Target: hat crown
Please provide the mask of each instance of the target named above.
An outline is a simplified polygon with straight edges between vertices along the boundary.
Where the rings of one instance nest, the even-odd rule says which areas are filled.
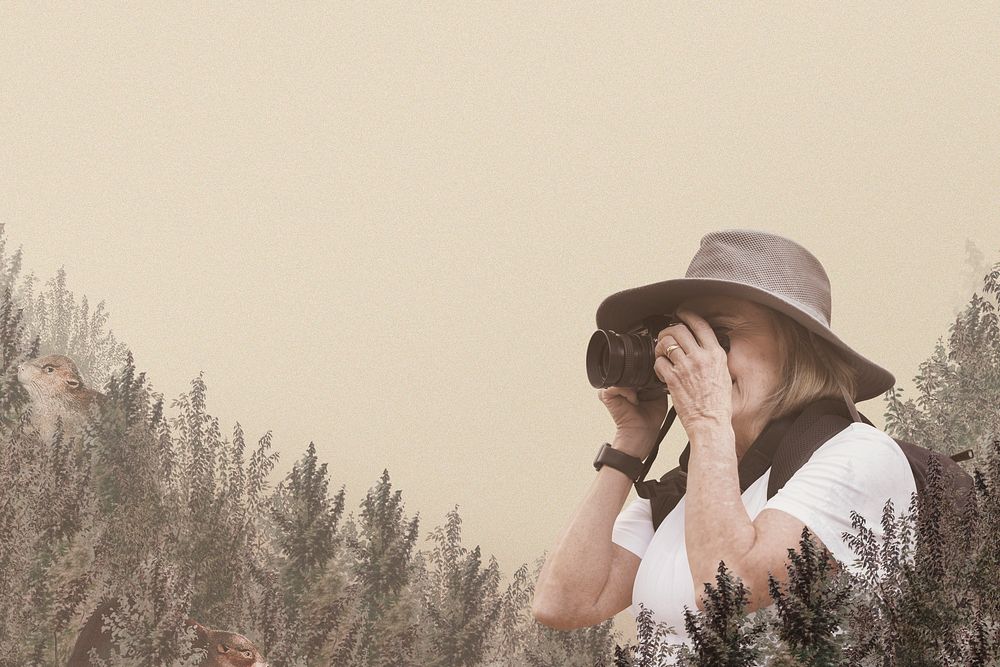
[[[818,259],[798,243],[775,234],[752,229],[726,229],[705,234],[684,278],[670,279],[621,291],[605,298],[597,309],[596,322],[600,329],[626,331],[652,313],[667,313],[687,298],[714,294],[749,300],[767,306],[791,319],[825,340],[841,352],[857,372],[857,388],[852,400],[857,401],[867,400],[890,389],[896,380],[889,371],[868,359],[839,338],[831,329],[831,299],[830,280]]]
[[[771,292],[795,304],[829,327],[832,313],[830,281],[819,260],[805,248],[792,240],[762,231],[746,229],[727,229],[706,234],[702,237],[699,249],[690,263],[686,273],[686,278],[705,278],[737,282]]]

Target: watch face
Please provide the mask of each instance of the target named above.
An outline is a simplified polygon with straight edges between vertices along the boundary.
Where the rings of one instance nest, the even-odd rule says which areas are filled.
[[[620,471],[634,481],[641,475],[643,464],[639,459],[614,449],[609,443],[603,443],[595,460],[594,465],[595,469],[599,471],[603,465],[608,465],[613,468]]]
[[[599,448],[594,460],[594,466],[598,471],[603,464],[600,460],[602,454],[609,445],[608,443],[603,443]]]

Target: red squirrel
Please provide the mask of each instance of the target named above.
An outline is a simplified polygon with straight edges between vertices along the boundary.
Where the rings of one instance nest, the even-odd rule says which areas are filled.
[[[256,646],[247,638],[240,634],[208,628],[191,619],[187,619],[186,624],[194,627],[197,637],[194,646],[208,651],[205,661],[201,663],[202,667],[268,667],[266,660]],[[79,634],[65,667],[92,667],[88,652],[93,648],[99,658],[108,659],[112,653],[113,641],[109,631],[102,629],[105,617],[117,609],[117,605],[113,601],[103,600],[92,614]]]
[[[23,362],[18,367],[17,378],[29,395],[32,415],[32,422],[42,439],[47,442],[51,441],[55,431],[57,417],[62,417],[64,434],[79,433],[89,420],[91,407],[107,399],[103,394],[86,386],[76,365],[70,357],[59,354],[51,354]]]

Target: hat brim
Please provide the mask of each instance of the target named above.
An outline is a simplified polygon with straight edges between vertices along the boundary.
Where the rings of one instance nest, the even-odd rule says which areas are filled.
[[[858,384],[854,401],[859,402],[880,396],[896,384],[892,373],[859,353],[844,342],[829,328],[823,318],[775,294],[741,282],[704,278],[677,278],[617,292],[604,299],[596,311],[597,328],[623,332],[639,324],[645,316],[673,312],[680,303],[691,296],[720,295],[746,299],[769,307],[785,315],[825,339],[845,354],[858,372]]]

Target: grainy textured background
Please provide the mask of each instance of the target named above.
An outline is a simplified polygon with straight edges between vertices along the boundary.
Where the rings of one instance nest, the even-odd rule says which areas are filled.
[[[789,236],[815,252],[833,280],[833,327],[844,339],[894,372],[909,397],[915,372],[992,262],[1000,261],[1000,61],[997,5],[931,4],[897,13],[887,5],[581,6],[572,3],[434,6],[352,4],[203,7],[171,3],[105,4],[73,7],[0,6],[0,214],[12,246],[24,245],[26,267],[45,279],[65,265],[73,291],[108,303],[114,331],[169,400],[204,370],[210,406],[229,433],[238,419],[253,440],[273,429],[282,476],[313,439],[353,511],[385,466],[426,536],[456,502],[464,519],[464,541],[498,557],[506,575],[551,547],[593,478],[591,459],[613,426],[584,373],[584,354],[599,301],[614,291],[683,274],[702,234],[721,227],[760,228]],[[685,440],[679,428],[667,440],[654,473],[671,468]],[[878,426],[884,424],[882,398],[859,405]]]

